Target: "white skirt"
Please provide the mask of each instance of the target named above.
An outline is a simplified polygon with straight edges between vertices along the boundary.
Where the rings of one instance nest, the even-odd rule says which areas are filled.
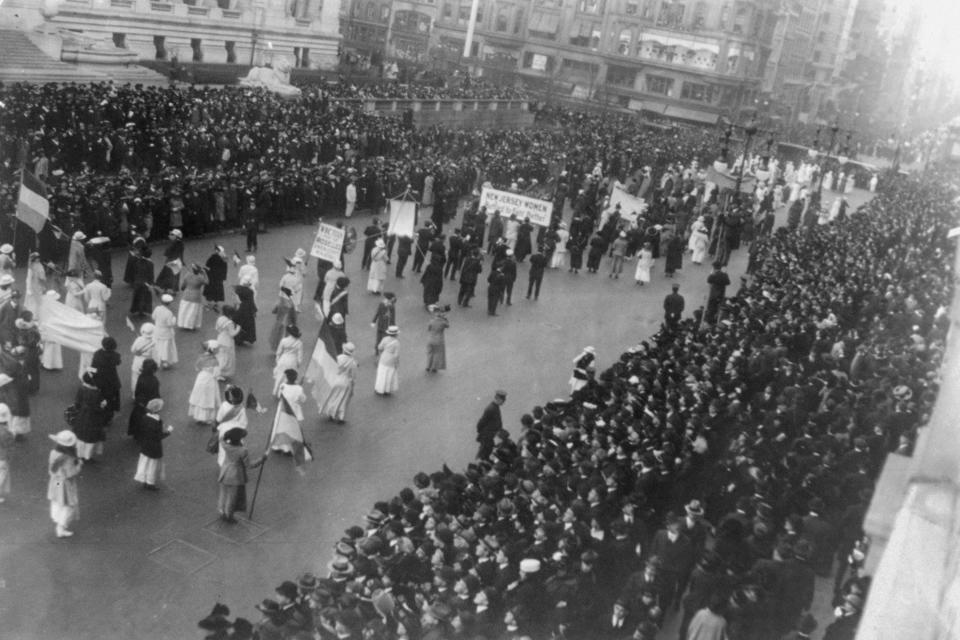
[[[177,322],[178,327],[186,329],[199,329],[202,325],[202,312],[203,308],[201,304],[196,302],[181,301],[178,309]]]
[[[175,340],[172,338],[157,338],[155,341],[154,358],[158,364],[165,363],[172,365],[178,363],[178,355]]]
[[[69,506],[50,501],[50,513],[52,521],[58,525],[65,528],[78,518],[78,506]]]
[[[189,397],[189,416],[198,421],[211,421],[215,415],[220,403],[220,395],[216,372],[205,369],[198,372],[195,383]]]
[[[41,364],[44,369],[51,370],[60,370],[63,368],[62,349],[60,344],[53,342],[45,341],[43,343],[43,351],[41,359]]]
[[[375,392],[381,394],[392,393],[398,390],[399,386],[398,368],[390,366],[378,365],[375,383]]]
[[[164,480],[164,467],[162,459],[151,459],[142,454],[139,457],[136,473],[134,479],[138,482],[145,483],[149,485],[155,485],[160,481]]]
[[[94,455],[102,455],[103,451],[103,442],[92,443],[88,443],[78,439],[76,446],[78,458],[84,460],[88,460],[92,459]]]
[[[384,286],[384,280],[379,278],[375,278],[371,275],[368,279],[367,286],[367,291],[371,293],[382,293]]]

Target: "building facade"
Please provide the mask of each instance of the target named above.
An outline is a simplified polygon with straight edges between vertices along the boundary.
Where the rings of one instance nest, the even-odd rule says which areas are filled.
[[[720,115],[736,116],[741,107],[753,104],[760,91],[778,16],[779,0],[703,0],[688,2],[662,0],[486,0],[479,2],[475,29],[468,57],[463,56],[471,14],[471,0],[439,0],[427,1],[353,0],[344,25],[345,42],[369,52],[381,43],[383,55],[438,65],[444,61],[457,61],[487,75],[511,74],[531,86],[553,95],[591,100],[603,104],[648,111],[686,120],[715,122]]]
[[[169,60],[176,56],[180,61],[253,63],[261,64],[285,58],[292,66],[326,68],[336,65],[340,40],[339,13],[340,0],[8,0],[0,6],[0,28],[13,28],[27,32],[47,51],[55,51],[57,39],[76,38],[89,43],[96,49],[113,48],[134,51],[143,59]]]

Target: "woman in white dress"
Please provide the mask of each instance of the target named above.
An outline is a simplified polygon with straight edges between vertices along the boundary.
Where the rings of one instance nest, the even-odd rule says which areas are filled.
[[[180,302],[177,315],[177,327],[190,330],[199,329],[202,325],[203,295],[203,287],[207,285],[209,280],[202,267],[193,263],[190,272],[184,277],[180,288],[183,293]]]
[[[654,261],[651,244],[646,242],[638,254],[637,264],[635,272],[635,279],[638,285],[642,286],[651,281],[651,271],[653,267]]]
[[[36,315],[38,314],[40,305],[41,298],[46,290],[46,271],[40,259],[39,253],[35,252],[31,252],[27,269],[25,285],[25,295],[23,303],[24,307]]]
[[[230,384],[224,391],[224,399],[217,412],[216,419],[216,429],[220,441],[217,462],[218,466],[222,466],[225,456],[222,440],[227,431],[236,428],[248,430],[248,417],[244,402],[244,394],[240,388]]]
[[[56,537],[68,537],[74,534],[67,527],[78,518],[79,512],[78,487],[76,477],[81,471],[83,464],[77,455],[76,447],[77,441],[75,434],[67,430],[63,430],[54,435],[48,436],[55,444],[48,458],[48,471],[49,477],[47,498],[50,504],[50,515],[56,526]]]
[[[371,262],[367,285],[368,292],[378,294],[382,292],[387,275],[387,255],[386,246],[383,240],[379,238],[376,241],[370,257]]]
[[[301,338],[301,333],[298,327],[291,325],[286,328],[286,335],[280,340],[275,354],[274,383],[273,394],[278,396],[281,385],[285,382],[285,370],[299,370],[301,364],[303,352],[303,344]]]
[[[42,348],[41,365],[45,370],[52,371],[57,371],[62,370],[63,366],[61,344],[45,339],[42,343]],[[52,289],[43,294],[52,301],[59,301],[61,295]],[[43,336],[43,331],[41,328],[41,336]]]
[[[284,372],[284,381],[280,387],[279,394],[280,402],[276,412],[271,437],[271,450],[294,454],[294,448],[290,445],[291,441],[303,442],[303,438],[300,423],[303,419],[302,404],[307,400],[302,386],[297,383],[297,370],[289,369]]]
[[[706,256],[709,244],[709,237],[707,233],[706,226],[699,218],[693,228],[690,240],[690,245],[692,252],[692,256],[691,260],[693,264],[702,264]]]
[[[132,357],[131,366],[131,390],[135,390],[142,368],[144,360],[152,358],[155,349],[154,336],[155,326],[151,323],[144,323],[140,328],[139,335],[134,341],[130,349]]]
[[[219,374],[221,380],[230,378],[236,373],[236,351],[235,338],[241,329],[233,319],[235,311],[234,307],[225,304],[222,311],[222,315],[218,318],[215,326],[217,333],[217,341],[219,348],[216,353],[220,370]]]
[[[217,340],[208,340],[203,345],[203,352],[196,361],[195,368],[197,375],[189,399],[189,405],[188,416],[200,424],[208,424],[214,421],[220,401],[219,386],[217,381],[219,374],[219,363],[215,355],[219,347]]]
[[[247,255],[245,264],[239,267],[237,276],[238,284],[248,286],[253,292],[255,302],[257,298],[257,292],[259,284],[259,271],[256,265],[256,260],[255,256]]]
[[[395,325],[388,327],[385,336],[377,346],[379,357],[375,383],[375,392],[379,395],[389,395],[399,389],[398,369],[399,365],[399,342],[398,338],[399,328]]]
[[[557,236],[556,245],[552,257],[550,267],[554,269],[561,269],[565,266],[566,256],[568,252],[567,245],[569,238],[569,233],[566,228],[566,224],[561,222],[556,232]]]
[[[178,356],[175,339],[176,318],[169,307],[173,300],[173,296],[165,293],[161,297],[161,304],[154,309],[152,317],[155,326],[154,341],[155,345],[154,358],[162,369],[167,369],[178,362]]]
[[[78,311],[84,314],[84,283],[82,278],[76,270],[67,271],[64,285],[66,293],[65,305]]]
[[[344,424],[346,412],[353,395],[358,364],[354,357],[355,345],[350,342],[345,342],[342,347],[343,352],[337,356],[337,376],[327,396],[320,407],[320,416],[329,419],[339,424]]]

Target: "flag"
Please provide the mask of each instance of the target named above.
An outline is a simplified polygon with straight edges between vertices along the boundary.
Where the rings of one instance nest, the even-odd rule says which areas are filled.
[[[43,182],[24,168],[22,172],[22,178],[17,210],[17,218],[29,226],[38,233],[42,230],[49,218],[49,203],[46,197],[46,188]]]
[[[306,381],[313,383],[313,395],[319,405],[322,406],[338,376],[337,353],[334,338],[328,320],[324,319],[321,325],[317,341],[310,361],[307,367],[305,375]]]
[[[313,460],[312,452],[309,446],[304,440],[303,433],[298,418],[289,402],[281,390],[280,399],[280,404],[277,409],[269,445],[270,449],[278,449],[291,452],[294,458],[297,467]],[[283,425],[282,431],[278,428]]]

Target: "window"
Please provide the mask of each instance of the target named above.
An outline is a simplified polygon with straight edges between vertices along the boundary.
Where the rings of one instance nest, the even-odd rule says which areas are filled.
[[[681,98],[688,100],[707,103],[713,102],[714,94],[714,89],[711,85],[689,82],[684,82],[681,93]]]
[[[190,40],[190,44],[192,51],[192,60],[195,62],[202,62],[203,58],[202,45],[201,39],[195,38]]]
[[[535,0],[534,5],[538,7],[553,8],[561,8],[563,4],[562,0]]]
[[[390,6],[382,6],[380,13],[380,19],[385,22],[389,20],[390,14]]]
[[[645,88],[646,92],[669,96],[671,92],[674,80],[671,78],[653,75],[645,75]]]
[[[165,36],[154,36],[153,40],[155,48],[155,59],[160,60],[167,60],[167,52],[165,48]]]
[[[235,41],[225,41],[226,59],[226,63],[236,63],[236,58]]]
[[[641,15],[642,19],[652,19],[653,17],[654,8],[653,4],[654,0],[643,0],[643,5]]]
[[[555,40],[559,25],[559,16],[551,13],[542,13],[536,12],[532,14],[527,26],[529,37],[551,40]]]
[[[442,17],[445,19],[451,19],[453,11],[451,3],[445,3],[442,8]]]
[[[636,76],[636,71],[632,69],[622,68],[623,67],[610,66],[607,73],[606,82],[611,85],[632,88],[635,82]]]
[[[830,22],[831,14],[827,13],[823,13],[821,16],[821,24],[824,25],[828,25]]]
[[[366,18],[372,20],[376,20],[378,13],[376,5],[374,2],[368,2],[366,8]]]
[[[695,4],[691,27],[695,29],[703,29],[706,25],[706,18],[707,8],[706,3],[702,1],[699,1]]]
[[[721,10],[719,24],[719,28],[722,30],[727,28],[727,26],[729,19],[729,13],[730,9],[729,4],[723,4]]]
[[[601,37],[600,25],[592,23],[580,23],[574,25],[569,39],[570,45],[590,48],[595,50],[598,49]]]
[[[513,33],[515,34],[519,34],[523,28],[524,20],[524,9],[517,9],[514,22]]]
[[[600,15],[603,11],[603,0],[578,0],[578,11],[592,15]]]
[[[812,58],[814,63],[819,63],[821,59],[821,52],[816,50],[813,54],[813,58]]]
[[[638,14],[639,10],[639,0],[627,0],[624,7],[624,12],[628,15],[634,15]]]
[[[598,66],[594,63],[586,62],[570,59],[563,59],[562,68],[567,71],[577,72],[588,75],[595,75],[598,71]]]
[[[552,72],[554,67],[554,61],[553,57],[541,54],[530,52],[525,52],[523,60],[523,67],[537,71]]]
[[[121,49],[126,49],[125,33],[112,33],[112,39],[115,47]]]
[[[506,32],[508,29],[508,25],[507,8],[501,8],[498,12],[496,17],[494,29],[500,32]]]
[[[823,43],[825,41],[825,37],[826,35],[824,31],[820,31],[818,34],[817,38],[817,42],[819,43]]]

